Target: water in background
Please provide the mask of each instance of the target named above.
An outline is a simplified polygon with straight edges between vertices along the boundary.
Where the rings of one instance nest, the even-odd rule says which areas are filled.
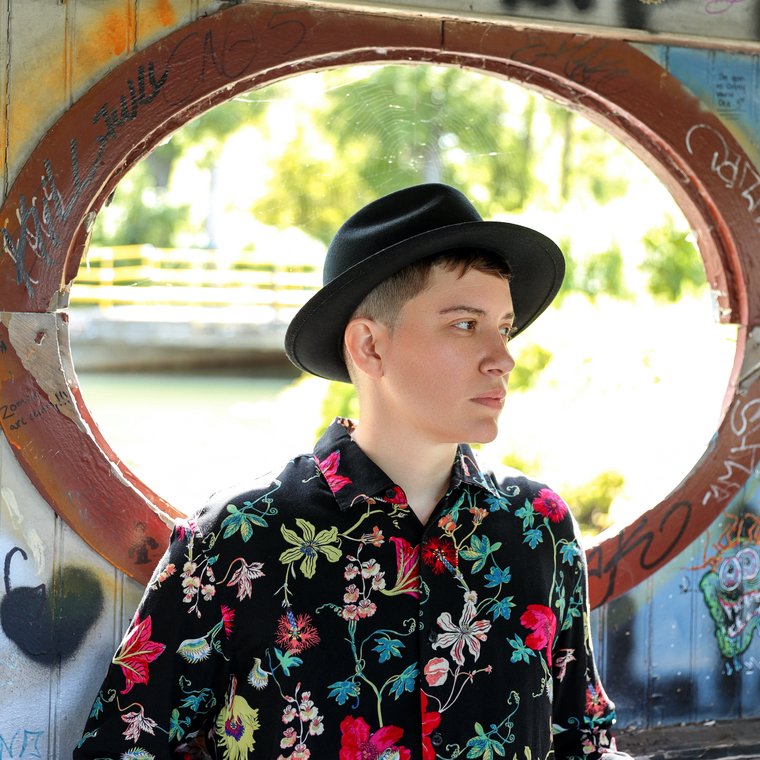
[[[303,398],[304,386],[292,377],[258,377],[239,374],[184,373],[77,373],[86,404],[104,435],[127,466],[151,488],[178,508],[190,512],[203,505],[212,492],[233,484],[249,482],[298,453],[311,450],[319,416],[320,396],[310,385],[313,401]],[[297,421],[292,418],[296,407],[302,410]]]

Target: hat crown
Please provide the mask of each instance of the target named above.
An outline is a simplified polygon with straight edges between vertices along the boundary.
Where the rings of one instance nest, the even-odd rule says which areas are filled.
[[[470,222],[481,222],[482,218],[467,198],[458,190],[447,185],[431,183],[403,189],[381,198],[367,205],[347,220],[336,233],[327,251],[323,273],[323,284],[327,284],[349,269],[375,254],[399,243],[408,241],[418,235],[451,225]]]

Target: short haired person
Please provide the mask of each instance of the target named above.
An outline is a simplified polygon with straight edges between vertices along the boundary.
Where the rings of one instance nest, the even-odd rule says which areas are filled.
[[[610,729],[615,714],[597,676],[590,643],[584,559],[567,506],[553,490],[521,476],[498,482],[478,465],[468,444],[494,439],[513,360],[506,343],[547,308],[561,285],[565,265],[559,249],[540,233],[517,225],[484,221],[462,193],[444,184],[426,184],[391,193],[358,211],[338,230],[325,259],[325,285],[296,315],[285,338],[288,355],[299,368],[324,377],[356,384],[361,421],[335,420],[310,454],[292,459],[278,476],[240,493],[219,495],[195,516],[179,523],[100,689],[75,758],[213,757],[228,760],[418,760],[507,757],[522,760],[616,756]]]

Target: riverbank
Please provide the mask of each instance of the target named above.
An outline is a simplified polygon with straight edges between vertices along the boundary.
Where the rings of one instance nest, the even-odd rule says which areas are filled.
[[[247,368],[278,375],[296,376],[297,372],[288,361],[283,349],[284,337],[291,314],[273,315],[267,307],[258,308],[171,306],[115,306],[110,308],[87,307],[72,308],[69,312],[69,334],[76,370],[88,372],[200,370],[222,368]]]

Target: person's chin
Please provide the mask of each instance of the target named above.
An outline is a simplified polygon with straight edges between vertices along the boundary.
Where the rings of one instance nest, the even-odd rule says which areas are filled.
[[[473,431],[472,436],[468,442],[469,443],[484,444],[490,443],[495,440],[498,434],[498,423],[494,420],[491,424],[480,424],[475,431]]]

